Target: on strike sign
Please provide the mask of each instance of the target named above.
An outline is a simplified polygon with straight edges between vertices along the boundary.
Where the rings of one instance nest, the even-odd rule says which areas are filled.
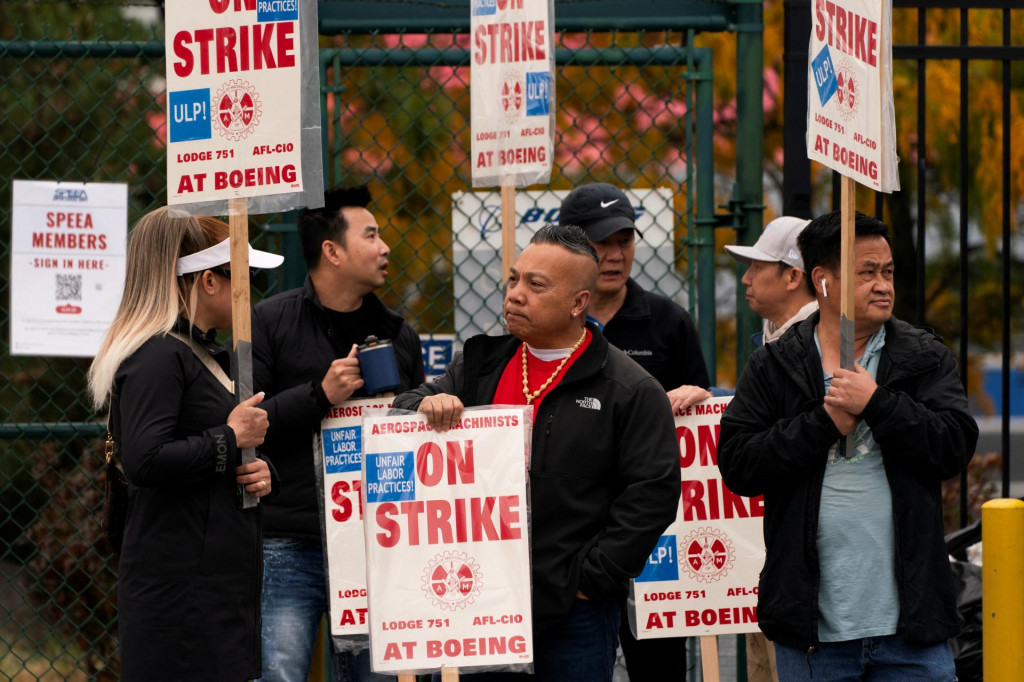
[[[530,435],[525,408],[488,408],[467,410],[455,428],[444,433],[434,433],[421,414],[363,419],[363,490],[372,669],[378,673],[414,673],[447,667],[521,666],[532,661],[532,646],[526,490],[526,446]]]
[[[891,22],[891,0],[815,0],[809,55],[807,149],[810,158],[876,191],[889,192],[899,189],[897,166],[894,106],[892,91]]]
[[[744,498],[730,491],[723,483],[717,465],[720,418],[731,398],[713,398],[689,407],[685,415],[676,418],[676,432],[680,448],[681,494],[677,517],[661,537],[644,570],[631,584],[636,606],[629,613],[630,621],[638,639],[754,632],[758,630],[756,609],[758,579],[765,555],[762,524],[763,498]]]
[[[367,635],[368,630],[364,536],[361,492],[362,446],[362,421],[364,410],[390,407],[392,401],[388,399],[351,400],[331,408],[321,423],[321,443],[328,578],[328,596],[331,636]]]
[[[168,201],[169,205],[302,192],[302,73],[300,29],[316,30],[300,24],[300,0],[175,0],[166,6],[167,111],[168,115]]]
[[[551,172],[554,128],[553,29],[553,12],[551,0],[471,0],[471,129],[472,183],[475,188],[506,184],[520,187],[549,181]]]

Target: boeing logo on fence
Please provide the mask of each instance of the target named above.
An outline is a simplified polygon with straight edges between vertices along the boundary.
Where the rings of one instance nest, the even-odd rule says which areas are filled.
[[[485,204],[478,211],[475,219],[478,227],[481,239],[487,240],[489,234],[501,232],[501,205]],[[522,214],[519,225],[534,230],[548,223],[557,223],[559,219],[560,207],[556,206],[551,208],[534,206]],[[635,213],[635,222],[639,222],[646,210],[643,205],[633,206]]]
[[[88,197],[85,189],[78,189],[60,188],[58,187],[55,191],[53,197],[53,201],[77,201],[81,202],[88,201]]]

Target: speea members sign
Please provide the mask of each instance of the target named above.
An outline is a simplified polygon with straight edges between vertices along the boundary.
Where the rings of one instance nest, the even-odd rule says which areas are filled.
[[[471,162],[473,187],[508,185],[522,187],[549,181],[552,165],[555,109],[553,35],[553,0],[471,0]]]
[[[12,199],[10,293],[10,355],[91,357],[96,354],[119,306],[126,270],[128,186],[124,184],[13,180]]]
[[[681,495],[676,519],[664,532],[641,574],[631,584],[630,624],[638,639],[757,632],[757,601],[758,579],[765,555],[762,524],[763,499],[741,497],[727,488],[721,478],[717,465],[720,419],[731,398],[712,398],[687,408],[686,414],[675,418],[680,455]]]
[[[808,157],[876,191],[889,192],[899,189],[894,107],[892,89],[891,0],[814,0],[809,55],[807,145]]]

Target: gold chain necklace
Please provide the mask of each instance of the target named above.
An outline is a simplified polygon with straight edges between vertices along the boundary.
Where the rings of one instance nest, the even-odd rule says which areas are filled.
[[[572,356],[586,338],[586,329],[584,328],[582,335],[547,380],[533,393],[529,392],[528,380],[527,345],[524,341],[522,352],[523,393],[526,399],[526,404],[529,405],[547,388],[561,371]]]

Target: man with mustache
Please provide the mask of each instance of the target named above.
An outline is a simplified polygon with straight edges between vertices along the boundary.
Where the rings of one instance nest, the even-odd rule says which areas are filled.
[[[718,461],[725,483],[736,493],[751,496],[763,494],[766,559],[758,588],[759,627],[775,643],[779,681],[837,679],[955,680],[955,670],[947,642],[964,625],[956,609],[955,586],[943,539],[941,481],[960,474],[973,455],[978,435],[952,354],[932,332],[894,319],[893,258],[886,224],[857,213],[853,276],[854,322],[841,332],[853,336],[855,370],[840,369],[841,214],[836,211],[810,222],[797,240],[820,311],[753,353],[740,377],[734,399],[723,415]],[[853,442],[852,456],[841,445],[841,436]]]
[[[464,406],[517,404],[533,406],[534,420],[530,461],[532,570],[535,680],[551,682],[611,682],[615,656],[620,604],[630,578],[638,575],[661,533],[675,517],[679,496],[678,449],[669,399],[655,379],[604,338],[597,326],[584,322],[597,276],[598,256],[579,227],[550,225],[538,230],[510,270],[503,311],[510,335],[495,337],[480,335],[468,340],[441,377],[395,399],[393,407],[423,412],[433,427],[443,432],[459,420]],[[517,674],[503,673],[465,676],[470,679],[506,679]]]
[[[327,602],[318,497],[312,454],[312,437],[329,407],[351,398],[367,397],[356,356],[358,346],[370,335],[393,341],[402,391],[425,380],[419,336],[401,316],[386,307],[372,292],[386,283],[389,252],[374,215],[368,209],[371,199],[367,186],[328,190],[323,208],[305,211],[298,219],[298,232],[309,271],[304,286],[269,298],[253,308],[253,369],[255,388],[268,395],[262,406],[278,426],[267,434],[262,450],[281,474],[280,495],[263,509],[264,567],[262,610],[263,682],[306,682],[314,642]],[[335,653],[332,668],[335,682],[392,679],[370,673],[368,648],[357,654]]]

